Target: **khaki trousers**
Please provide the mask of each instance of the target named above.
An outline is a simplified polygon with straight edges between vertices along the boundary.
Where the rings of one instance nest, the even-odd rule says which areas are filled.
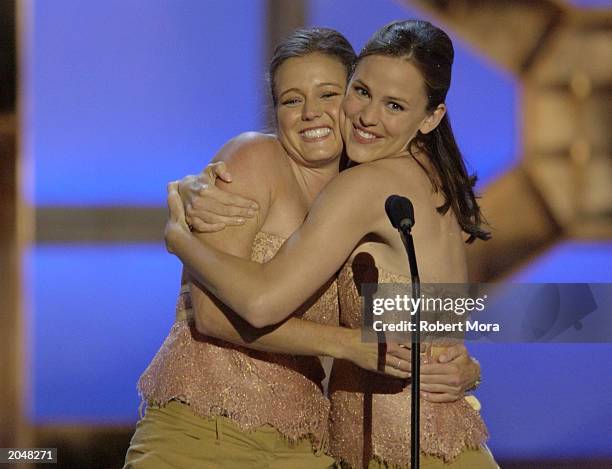
[[[144,416],[138,423],[127,454],[124,469],[196,469],[200,468],[229,469],[251,468],[264,469],[325,469],[333,467],[334,460],[320,451],[315,453],[309,440],[305,439],[290,445],[277,430],[268,425],[248,433],[240,430],[235,423],[225,417],[213,417],[209,419],[202,419],[191,412],[188,405],[176,401],[172,401],[162,408],[147,408]]]
[[[419,459],[421,469],[500,469],[486,446],[476,450],[467,450],[463,452],[454,460],[450,463],[446,463],[441,459],[421,454]],[[367,469],[392,469],[392,467],[376,460],[371,460]],[[342,465],[338,465],[337,468],[342,468]]]

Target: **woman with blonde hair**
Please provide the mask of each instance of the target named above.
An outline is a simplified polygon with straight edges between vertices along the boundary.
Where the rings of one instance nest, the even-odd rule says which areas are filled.
[[[482,228],[480,211],[473,190],[474,179],[468,176],[450,127],[445,100],[450,84],[453,55],[452,43],[444,32],[425,21],[394,22],[377,31],[362,50],[344,98],[341,128],[347,154],[357,165],[339,174],[317,196],[304,223],[267,262],[261,264],[228,254],[197,240],[186,224],[182,203],[174,185],[170,186],[168,200],[172,215],[166,226],[167,249],[179,256],[193,278],[254,327],[266,327],[284,320],[340,269],[339,286],[342,324],[355,329],[361,325],[361,305],[358,288],[365,278],[376,276],[380,282],[408,281],[410,276],[402,243],[385,215],[384,204],[388,195],[397,194],[411,198],[419,221],[412,231],[419,250],[419,268],[422,281],[434,283],[461,283],[467,281],[464,242],[490,237]],[[331,379],[331,454],[349,467],[409,467],[409,424],[410,394],[405,380],[383,377],[361,370],[342,360],[336,360]],[[422,404],[421,433],[422,467],[497,467],[484,444],[488,433],[478,413],[463,398],[452,402]]]
[[[294,316],[278,326],[256,330],[184,274],[176,321],[164,343],[139,381],[139,390],[148,408],[138,425],[126,457],[125,468],[202,467],[229,468],[244,467],[313,468],[330,466],[335,461],[326,455],[329,403],[323,393],[321,382],[324,375],[318,355],[349,359],[363,368],[378,370],[378,350],[374,344],[361,344],[359,331],[338,327],[336,285],[330,275],[314,293],[285,314]],[[270,67],[271,86],[278,124],[278,135],[247,133],[233,139],[220,150],[218,157],[226,162],[236,177],[232,188],[258,199],[259,208],[256,225],[228,228],[223,233],[206,235],[201,238],[233,255],[259,262],[268,260],[303,220],[313,199],[323,186],[338,173],[338,163],[343,147],[340,131],[340,106],[354,59],[354,51],[344,37],[331,29],[313,28],[294,32],[277,48]],[[395,346],[388,349],[388,365],[381,371],[397,377],[408,377],[408,356],[405,349]]]

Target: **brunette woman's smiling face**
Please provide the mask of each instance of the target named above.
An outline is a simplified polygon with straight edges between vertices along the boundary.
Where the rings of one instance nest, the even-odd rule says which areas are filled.
[[[279,139],[292,158],[303,166],[317,166],[335,161],[341,154],[343,147],[339,119],[342,101],[346,89],[347,79],[345,66],[336,58],[316,52],[302,57],[295,57],[288,59],[278,67],[275,78],[275,92],[277,103],[276,113]]]
[[[427,125],[433,116],[426,111],[427,103],[424,80],[418,69],[403,57],[393,57],[378,55],[371,55],[363,58],[359,61],[349,84],[343,104],[344,115],[342,127],[347,154],[351,160],[360,163],[391,157],[408,155],[407,147],[410,141],[420,129],[424,134],[434,129]]]

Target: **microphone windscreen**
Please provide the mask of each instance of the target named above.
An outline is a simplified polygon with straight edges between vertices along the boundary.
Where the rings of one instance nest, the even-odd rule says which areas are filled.
[[[386,199],[385,208],[387,214],[394,228],[399,229],[403,221],[409,222],[408,223],[411,228],[414,224],[414,212],[412,204],[408,198],[397,195],[391,195]]]

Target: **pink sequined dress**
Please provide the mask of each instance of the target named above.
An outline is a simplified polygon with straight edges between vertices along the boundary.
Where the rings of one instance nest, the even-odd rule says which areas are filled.
[[[195,329],[189,290],[183,290],[177,305],[177,318],[167,338],[139,381],[138,390],[148,405],[162,406],[174,399],[187,403],[195,414],[204,418],[215,416],[228,416],[245,432],[267,424],[272,425],[291,442],[308,436],[317,448],[327,439],[329,402],[323,394],[321,384],[324,374],[319,358],[278,354],[256,351],[199,334]],[[329,324],[338,324],[337,286],[334,281],[318,300],[302,315],[303,319]],[[285,240],[273,234],[258,232],[252,247],[251,260],[264,263],[273,256]]]
[[[391,467],[409,468],[410,464],[410,385],[405,381],[387,377],[360,369],[350,362],[335,360],[330,380],[330,447],[331,455],[355,468],[363,468],[363,462],[373,458],[386,463]],[[446,462],[451,461],[466,449],[478,449],[487,439],[487,430],[478,412],[464,398],[451,403],[432,403],[421,399],[420,449],[422,453],[442,459]],[[361,299],[356,284],[367,283],[411,283],[408,277],[384,271],[374,266],[347,263],[340,272],[338,279],[341,325],[354,328],[362,327]]]

